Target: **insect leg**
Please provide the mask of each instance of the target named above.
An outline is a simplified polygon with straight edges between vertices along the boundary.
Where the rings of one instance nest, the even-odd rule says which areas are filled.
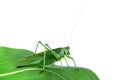
[[[64,57],[65,61],[67,65],[68,67],[69,65],[65,56]],[[64,51],[65,51],[63,48],[62,52],[64,55]]]
[[[46,49],[44,49],[44,56],[43,60],[44,58],[43,63],[43,69],[39,72],[41,73],[45,70],[45,66],[46,56]]]
[[[59,54],[58,56],[57,53],[52,50],[46,43],[45,45],[40,41],[38,41],[35,51],[36,54],[36,52],[39,44],[41,44],[44,48],[44,62],[42,63],[44,63],[43,67],[45,65],[45,61],[46,53],[47,49],[49,51],[51,51],[51,52],[55,57],[57,60],[60,60]]]
[[[35,49],[35,55],[36,53],[38,48],[39,42],[38,40],[38,42]]]
[[[45,69],[45,65],[46,57],[46,49],[44,49],[44,55],[43,66],[43,71]]]
[[[39,45],[40,44],[45,48],[47,49],[45,50],[50,50],[40,41],[38,41],[38,42],[35,49],[35,53],[36,53]]]
[[[67,65],[68,67],[69,65],[67,61],[66,57],[64,57],[65,61]]]
[[[61,59],[57,59],[60,60],[60,63],[61,63],[61,69],[62,69],[62,60]],[[52,50],[47,43],[46,45],[54,53],[54,51]],[[64,58],[67,64],[68,67],[68,62],[67,61],[66,58]],[[57,55],[57,53],[55,53]],[[60,58],[58,57],[58,58]],[[58,55],[59,56],[59,55]]]
[[[58,61],[59,59],[59,55],[57,55],[46,43],[45,45],[40,41],[38,41],[35,51],[36,54],[36,52],[39,44],[41,44],[46,50],[50,50]]]
[[[39,44],[41,44],[44,48],[44,57],[43,60],[44,58],[43,63],[43,71],[45,68],[46,56],[46,50],[50,50],[40,41],[38,41],[35,51],[36,54]]]
[[[70,57],[72,56],[67,55],[65,56],[72,60],[75,66],[76,67],[77,67],[75,62],[74,58]]]
[[[54,55],[57,60],[60,60],[60,56],[55,52],[51,49],[48,44],[44,44],[48,47],[46,48],[49,48],[49,49],[53,55]]]

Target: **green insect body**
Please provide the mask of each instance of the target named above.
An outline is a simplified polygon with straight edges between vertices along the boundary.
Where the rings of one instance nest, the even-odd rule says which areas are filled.
[[[28,67],[33,67],[37,66],[43,68],[44,70],[45,66],[45,65],[49,65],[55,63],[57,61],[59,61],[63,58],[67,57],[73,60],[73,61],[75,65],[76,68],[76,65],[74,59],[71,57],[70,56],[69,48],[70,50],[69,46],[61,48],[59,48],[51,49],[46,43],[45,45],[40,41],[39,41],[36,47],[35,53],[36,53],[38,46],[39,43],[44,47],[45,51],[39,53],[29,56],[25,57],[21,59],[20,58],[19,65],[18,64],[17,68]],[[66,60],[67,66],[68,64]]]

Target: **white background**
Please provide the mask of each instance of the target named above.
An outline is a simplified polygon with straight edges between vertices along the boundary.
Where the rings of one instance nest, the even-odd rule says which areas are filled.
[[[70,45],[71,49],[71,54],[75,59],[78,66],[84,67],[88,68],[92,70],[98,75],[101,80],[120,80],[119,74],[120,72],[120,59],[119,55],[120,51],[120,2],[116,0],[62,0],[10,0],[0,0],[0,46],[4,46],[18,48],[28,49],[32,51],[34,51],[36,44],[38,40],[42,41],[44,43],[48,43],[52,48],[65,46]]]

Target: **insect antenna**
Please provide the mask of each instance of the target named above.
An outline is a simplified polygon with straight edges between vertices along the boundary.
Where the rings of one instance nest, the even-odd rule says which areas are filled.
[[[79,12],[76,20],[71,31],[70,35],[68,41],[69,39],[68,43],[69,41],[68,45],[70,46],[73,34],[76,28],[81,15],[82,15],[84,8],[85,10],[86,4],[84,4],[84,5],[80,11]]]
[[[86,3],[82,8],[78,14],[78,16],[76,20],[74,25],[73,26],[72,30],[70,34],[69,41],[68,40],[66,37],[65,35],[66,42],[67,40],[67,45],[70,47],[71,42],[73,34],[73,33],[75,30],[79,20],[82,13],[86,6]],[[72,60],[74,64],[75,67],[77,67],[75,62],[74,57],[73,59],[70,55],[66,55],[66,57]],[[65,57],[65,60],[68,66],[68,62]]]

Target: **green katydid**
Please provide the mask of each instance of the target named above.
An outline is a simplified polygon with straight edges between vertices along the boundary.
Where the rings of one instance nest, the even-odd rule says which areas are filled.
[[[68,65],[67,61],[65,57],[67,57],[72,60],[76,68],[76,65],[74,60],[71,56],[70,58],[70,49],[69,51],[70,47],[69,46],[61,48],[59,48],[51,49],[48,44],[46,44],[44,45],[40,40],[37,44],[35,52],[36,53],[38,46],[38,44],[41,44],[44,48],[45,50],[44,51],[37,54],[32,55],[27,57],[24,57],[24,58],[20,60],[20,65],[16,67],[18,68],[27,67],[36,66],[36,65],[43,68],[44,70],[45,66],[46,65],[47,65],[55,63],[57,61],[62,60],[60,59],[64,58],[67,64]],[[84,6],[80,12],[74,26],[77,26],[76,25],[78,20],[80,15],[81,15],[82,10],[85,8],[85,4]],[[73,33],[73,30],[76,28],[74,27],[72,31]],[[72,37],[72,32],[71,35]]]
[[[69,46],[61,48],[59,48],[51,49],[48,44],[46,44],[44,45],[40,40],[37,44],[35,51],[35,54],[36,52],[39,44],[41,44],[44,48],[45,50],[44,51],[37,54],[36,54],[29,56],[25,57],[20,60],[20,65],[16,67],[18,68],[27,67],[29,67],[38,66],[43,68],[44,70],[45,66],[46,65],[47,65],[55,63],[57,61],[62,60],[60,59],[65,58],[65,60],[67,64],[68,65],[67,61],[65,57],[67,57],[72,60],[73,60],[75,66],[76,68],[76,65],[74,60],[71,56],[70,58],[70,53],[69,48],[70,50]]]

